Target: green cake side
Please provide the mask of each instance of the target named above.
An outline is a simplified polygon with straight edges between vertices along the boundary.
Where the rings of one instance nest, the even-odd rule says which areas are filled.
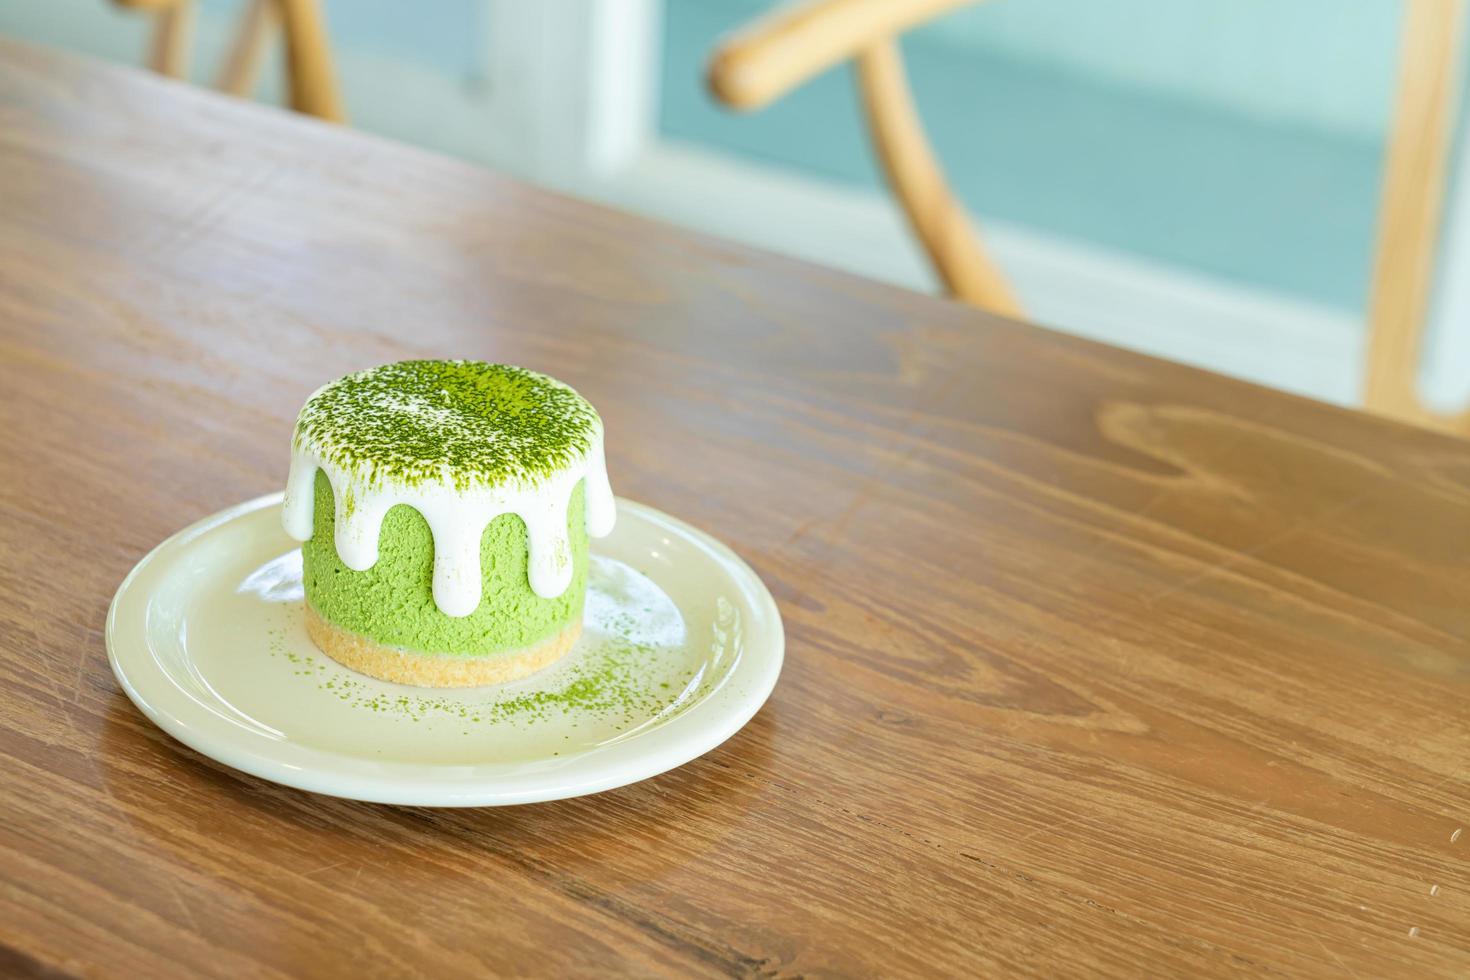
[[[585,526],[583,485],[578,484],[570,501],[568,526],[574,572],[571,584],[561,596],[549,600],[535,594],[528,583],[528,547],[525,523],[515,514],[502,515],[489,524],[481,539],[482,600],[474,612],[464,617],[450,617],[438,610],[432,595],[433,543],[429,525],[417,511],[406,505],[393,506],[382,521],[377,562],[366,571],[354,571],[339,561],[334,542],[335,510],[331,483],[323,472],[316,473],[313,534],[302,546],[306,601],[327,621],[381,644],[424,653],[480,655],[524,648],[557,634],[581,617],[588,569],[588,537]]]

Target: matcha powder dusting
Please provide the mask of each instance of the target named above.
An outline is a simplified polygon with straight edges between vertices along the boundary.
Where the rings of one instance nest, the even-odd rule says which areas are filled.
[[[311,447],[326,461],[376,485],[388,481],[412,485],[449,476],[458,487],[534,482],[588,453],[602,425],[593,407],[573,389],[545,375],[514,366],[474,361],[411,360],[385,365],[340,378],[314,394],[300,413],[294,437],[295,448]]]

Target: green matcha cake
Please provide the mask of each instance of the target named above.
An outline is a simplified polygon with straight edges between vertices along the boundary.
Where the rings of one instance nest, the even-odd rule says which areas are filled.
[[[605,470],[602,423],[592,406],[571,388],[553,379],[521,368],[481,362],[420,360],[395,363],[346,376],[321,388],[308,399],[297,420],[283,513],[285,531],[302,543],[307,629],[319,649],[350,668],[384,680],[430,687],[476,686],[519,679],[554,662],[570,650],[580,633],[588,564],[588,537],[610,533],[616,510]]]

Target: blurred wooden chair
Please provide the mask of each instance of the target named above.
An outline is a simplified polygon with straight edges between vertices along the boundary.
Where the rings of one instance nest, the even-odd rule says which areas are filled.
[[[1457,112],[1465,14],[1465,0],[1405,0],[1401,33],[1398,83],[1384,163],[1377,242],[1368,315],[1370,329],[1364,402],[1368,410],[1470,436],[1470,410],[1452,416],[1433,412],[1419,399],[1418,382],[1424,335],[1430,312],[1447,173]]]
[[[335,122],[345,121],[322,10],[317,0],[248,0],[236,37],[218,76],[217,85],[221,90],[247,98],[254,88],[267,47],[278,27],[284,36],[289,103],[292,109]],[[187,76],[196,0],[113,0],[118,6],[145,11],[154,17],[154,30],[149,57],[150,68],[169,77],[180,78]]]
[[[720,44],[709,65],[709,87],[724,104],[740,110],[760,109],[824,70],[850,59],[856,62],[859,94],[875,153],[913,231],[950,295],[1006,316],[1023,314],[1014,294],[949,185],[927,139],[910,94],[897,37],[909,29],[976,0],[809,0],[776,10]],[[1446,167],[1451,145],[1465,0],[1405,0],[1399,79],[1382,189],[1379,235],[1369,311],[1370,343],[1363,402],[1369,410],[1470,435],[1470,412],[1455,416],[1436,415],[1422,405],[1417,392],[1417,376],[1433,278]]]

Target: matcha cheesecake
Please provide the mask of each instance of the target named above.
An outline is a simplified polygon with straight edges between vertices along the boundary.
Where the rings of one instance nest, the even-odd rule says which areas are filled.
[[[340,378],[310,396],[297,420],[283,514],[286,532],[302,543],[307,630],[318,648],[342,664],[376,678],[419,686],[458,687],[506,682],[526,676],[564,656],[580,634],[588,565],[588,538],[610,533],[616,510],[605,469],[602,422],[591,405],[571,388],[547,376],[516,367],[481,362],[418,360],[386,365]]]

